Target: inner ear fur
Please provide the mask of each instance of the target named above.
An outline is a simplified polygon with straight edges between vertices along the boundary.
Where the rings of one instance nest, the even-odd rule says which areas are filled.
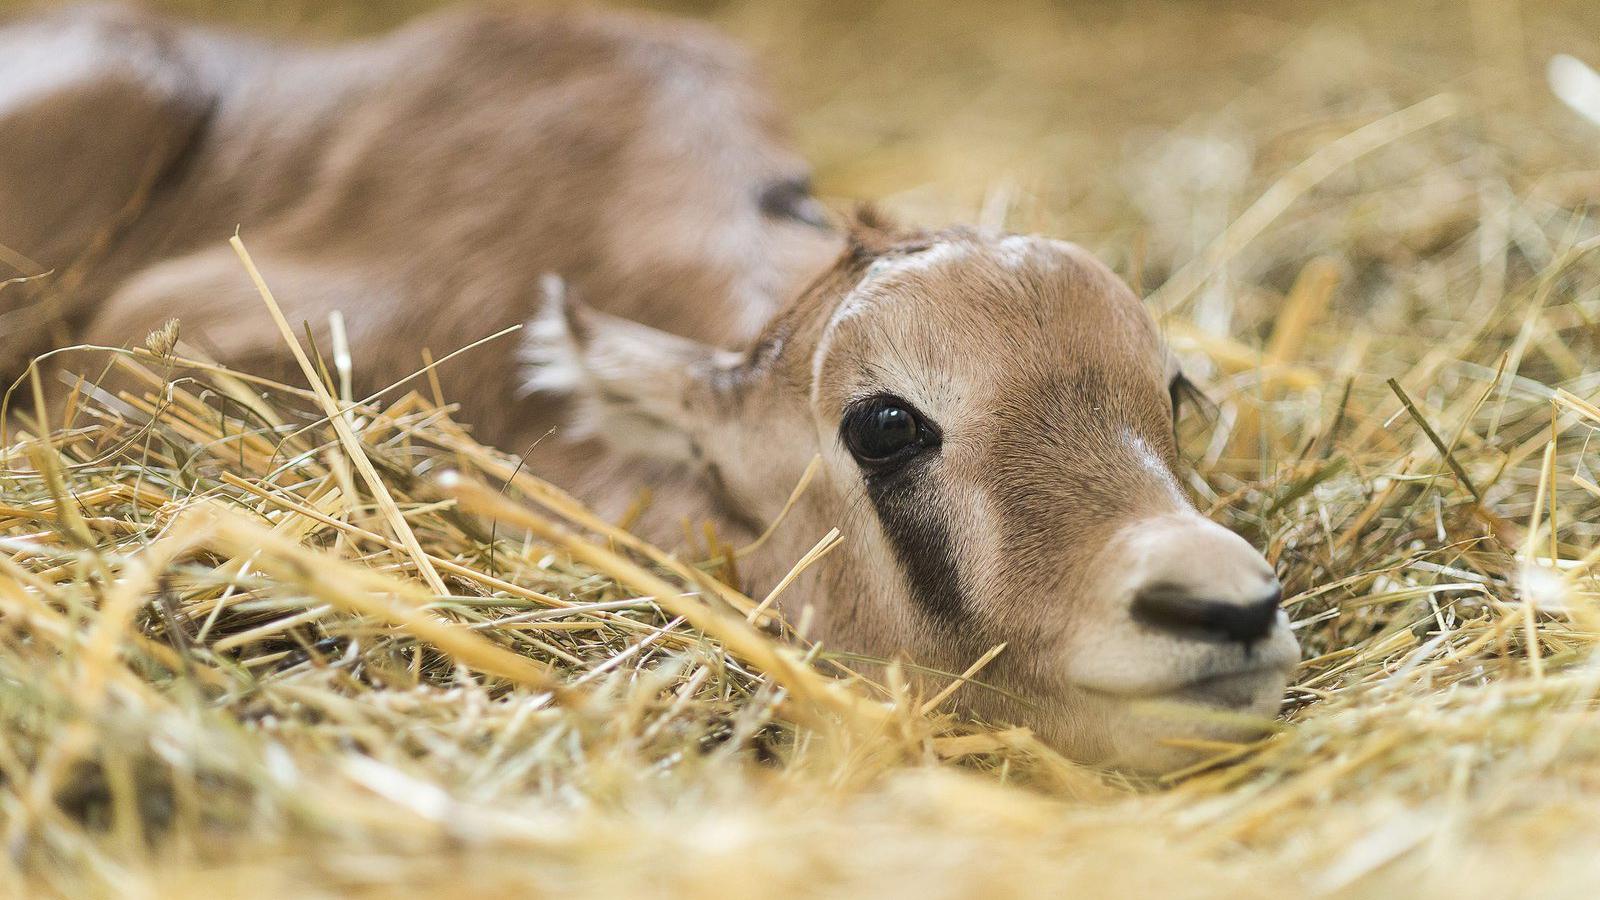
[[[571,297],[565,283],[553,274],[542,281],[543,302],[539,313],[527,323],[520,355],[525,393],[550,395],[568,401],[567,437],[576,440],[597,437],[624,450],[646,456],[687,461],[702,458],[701,447],[719,422],[717,395],[739,360],[735,354],[596,310]]]

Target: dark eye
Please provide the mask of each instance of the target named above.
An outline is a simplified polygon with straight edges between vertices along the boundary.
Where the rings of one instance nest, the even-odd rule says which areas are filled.
[[[858,402],[846,414],[841,429],[845,443],[857,461],[864,466],[878,468],[905,461],[921,450],[937,444],[938,432],[907,403],[895,397],[881,396]]]
[[[794,221],[825,230],[829,228],[827,213],[822,204],[812,195],[810,179],[804,175],[775,181],[767,184],[757,191],[757,201],[762,212],[769,217]]]

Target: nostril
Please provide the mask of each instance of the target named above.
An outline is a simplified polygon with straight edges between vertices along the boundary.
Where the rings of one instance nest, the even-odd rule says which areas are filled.
[[[1251,643],[1266,636],[1276,622],[1282,590],[1275,587],[1269,595],[1248,603],[1233,603],[1197,597],[1185,586],[1168,583],[1158,583],[1141,590],[1133,600],[1131,612],[1136,621],[1159,630],[1203,640]]]

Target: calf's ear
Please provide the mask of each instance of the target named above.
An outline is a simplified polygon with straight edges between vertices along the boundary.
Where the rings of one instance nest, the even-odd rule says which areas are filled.
[[[703,460],[706,443],[714,439],[724,417],[720,399],[741,359],[739,355],[595,310],[569,296],[565,283],[555,275],[546,275],[542,284],[542,311],[526,324],[520,355],[523,391],[530,395],[543,394],[568,403],[565,437],[574,440],[599,438],[627,453],[686,462]]]

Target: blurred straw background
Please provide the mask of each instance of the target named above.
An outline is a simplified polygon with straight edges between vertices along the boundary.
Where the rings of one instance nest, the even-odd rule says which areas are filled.
[[[381,408],[339,396],[334,376],[291,385],[258,384],[182,356],[167,333],[99,362],[144,374],[144,396],[77,395],[38,421],[10,414],[0,459],[0,891],[98,896],[551,895],[1594,896],[1600,887],[1600,597],[1600,445],[1600,233],[1587,209],[1600,194],[1600,125],[1556,100],[1546,69],[1562,53],[1600,66],[1600,9],[1591,3],[949,3],[800,1],[782,4],[680,3],[665,8],[715,20],[756,50],[790,109],[825,196],[876,199],[910,221],[972,220],[1069,237],[1090,246],[1151,298],[1168,335],[1217,406],[1184,426],[1199,504],[1264,548],[1278,566],[1306,653],[1280,733],[1162,782],[1141,782],[1061,760],[1018,728],[955,723],[894,678],[868,685],[819,649],[785,644],[730,586],[723,547],[679,560],[640,544],[464,433],[427,383]],[[378,29],[428,3],[191,2],[166,6],[270,29],[332,36]]]

